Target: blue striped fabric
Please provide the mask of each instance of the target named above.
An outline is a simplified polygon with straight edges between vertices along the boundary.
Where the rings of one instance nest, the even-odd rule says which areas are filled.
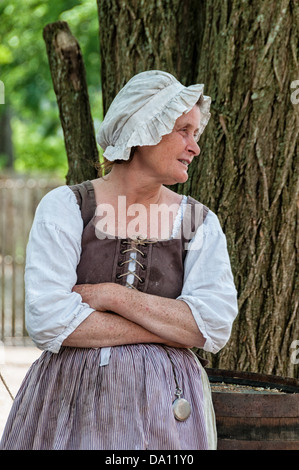
[[[112,347],[109,365],[100,368],[100,349],[62,348],[58,355],[45,351],[29,370],[16,397],[2,437],[0,449],[73,450],[135,450],[208,449],[207,431],[205,422],[203,390],[200,369],[190,350],[168,348],[176,370],[178,381],[183,391],[183,395],[191,404],[191,416],[184,422],[175,421],[172,409],[172,403],[175,398],[175,383],[171,364],[163,347],[151,344]]]

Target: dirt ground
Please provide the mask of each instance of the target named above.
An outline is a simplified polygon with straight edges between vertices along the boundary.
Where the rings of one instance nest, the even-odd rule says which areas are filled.
[[[14,398],[31,364],[41,355],[42,351],[33,346],[3,346],[2,344],[0,354],[0,371],[1,375],[0,380],[0,438],[1,438],[13,401],[10,392]],[[9,390],[9,392],[5,386],[1,377],[3,378]]]

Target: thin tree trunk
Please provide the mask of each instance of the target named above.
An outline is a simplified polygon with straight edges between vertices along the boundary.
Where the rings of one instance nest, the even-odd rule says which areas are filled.
[[[70,30],[66,22],[58,22],[48,24],[44,29],[43,35],[46,45],[52,79],[58,103],[61,122],[64,134],[64,138],[68,161],[69,169],[66,179],[67,184],[72,184],[86,180],[96,178],[98,173],[96,167],[99,159],[90,107],[83,59],[79,45]]]
[[[227,238],[232,267],[239,296],[239,313],[228,345],[215,357],[210,356],[211,366],[292,376],[298,376],[298,366],[292,360],[292,343],[299,338],[298,299],[298,158],[299,106],[291,102],[291,82],[299,78],[297,52],[299,32],[298,22],[299,14],[297,0],[264,1],[214,0],[191,2],[150,0],[146,2],[113,0],[98,0],[100,26],[104,112],[121,86],[137,72],[155,68],[169,71],[185,84],[205,83],[205,93],[212,96],[212,117],[201,143],[202,153],[189,170],[189,180],[185,185],[175,187],[180,192],[188,193],[199,199],[217,213]]]

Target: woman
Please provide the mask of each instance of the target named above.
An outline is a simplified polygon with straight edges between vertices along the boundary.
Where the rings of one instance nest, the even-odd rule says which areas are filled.
[[[215,423],[207,376],[202,366],[190,348],[197,347],[214,353],[223,347],[228,339],[237,310],[236,294],[224,237],[216,215],[192,198],[179,195],[164,186],[187,181],[188,166],[199,154],[198,140],[209,119],[210,99],[203,95],[203,85],[184,87],[169,73],[149,70],[133,77],[115,98],[100,128],[98,141],[112,167],[107,176],[70,187],[64,186],[56,189],[45,196],[38,207],[28,243],[26,273],[26,314],[28,331],[39,348],[45,350],[28,372],[14,403],[2,440],[2,449],[216,449]]]

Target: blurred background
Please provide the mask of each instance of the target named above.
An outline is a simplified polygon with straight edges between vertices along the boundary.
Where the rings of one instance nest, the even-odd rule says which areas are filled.
[[[43,34],[43,29],[46,24],[60,20],[67,21],[72,32],[79,42],[84,58],[90,102],[95,128],[102,119],[102,103],[100,75],[99,32],[97,5],[95,0],[65,0],[48,2],[36,0],[20,1],[0,0],[0,80],[3,84],[3,94],[0,106],[0,297],[0,340],[6,344],[19,344],[28,341],[24,321],[24,291],[23,280],[26,244],[37,204],[45,193],[59,185],[64,184],[68,166],[58,108],[51,77]]]
[[[51,79],[45,45],[42,35],[45,24],[60,20],[67,21],[74,35],[80,43],[85,63],[90,101],[95,124],[101,119],[102,111],[101,98],[99,41],[99,30],[96,0],[65,0],[48,2],[36,0],[20,1],[0,0],[0,78],[5,88],[5,105],[0,105],[0,167],[1,175],[29,175],[36,177],[44,176],[63,180],[67,171],[67,163],[62,132],[58,114],[58,109]]]

